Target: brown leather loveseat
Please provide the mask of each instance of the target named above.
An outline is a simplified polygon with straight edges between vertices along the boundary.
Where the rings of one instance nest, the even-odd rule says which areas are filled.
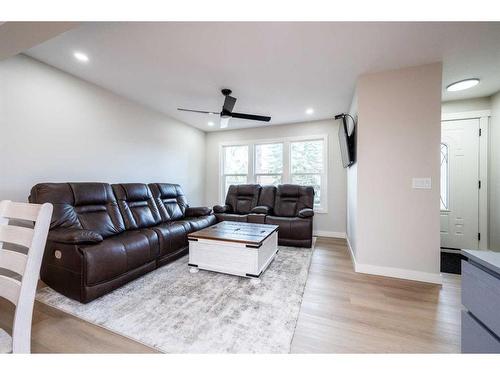
[[[253,184],[245,184],[243,185],[231,185],[228,190],[225,205],[214,206],[214,212],[218,222],[227,220],[234,221],[279,225],[278,236],[278,243],[283,246],[312,247],[314,191],[313,187],[288,184],[273,186],[264,186]]]
[[[66,296],[84,303],[91,301],[160,266],[180,257],[188,252],[187,234],[213,224],[217,221],[208,207],[189,207],[180,186],[175,184],[157,183],[148,185],[137,183],[112,185],[105,183],[44,183],[33,186],[29,200],[33,203],[51,202],[54,206],[54,210],[41,270],[41,279],[49,286]]]

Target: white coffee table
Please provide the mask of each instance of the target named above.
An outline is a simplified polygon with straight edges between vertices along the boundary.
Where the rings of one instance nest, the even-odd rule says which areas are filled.
[[[223,221],[199,231],[189,234],[189,264],[192,273],[200,269],[218,272],[245,277],[254,279],[254,283],[259,283],[259,278],[274,258],[278,251],[277,239],[279,226],[275,225],[259,224],[239,222]]]

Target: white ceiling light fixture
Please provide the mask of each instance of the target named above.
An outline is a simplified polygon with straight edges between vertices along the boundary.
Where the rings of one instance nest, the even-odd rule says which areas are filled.
[[[208,126],[212,127],[213,125],[214,127],[214,122],[213,121],[209,121],[208,124]]]
[[[307,108],[305,112],[307,115],[312,115],[314,113],[314,109],[312,108]]]
[[[84,53],[83,52],[75,51],[73,54],[74,58],[81,62],[86,63],[89,61],[89,57]]]
[[[452,83],[452,84],[448,85],[446,89],[451,92],[465,90],[473,87],[479,84],[480,80],[477,78],[469,78],[471,79],[466,79]]]

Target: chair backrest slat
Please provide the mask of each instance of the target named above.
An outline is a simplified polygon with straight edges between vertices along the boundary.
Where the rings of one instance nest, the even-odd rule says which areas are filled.
[[[0,225],[0,242],[6,242],[11,243],[29,248],[31,247],[32,242],[34,234],[34,230],[30,228],[21,227],[10,225]]]
[[[12,303],[17,306],[19,298],[21,287],[21,282],[15,279],[2,275],[0,275],[0,296],[7,299]]]
[[[3,217],[11,219],[25,220],[32,221],[36,221],[40,209],[39,205],[34,204],[13,202],[9,202],[9,204],[4,204],[0,206],[0,217]]]
[[[0,201],[0,267],[7,269],[21,275],[21,282],[15,276],[11,277],[7,274],[0,274],[0,296],[5,298],[16,306],[12,331],[12,353],[30,353],[32,315],[37,283],[39,278],[40,268],[53,210],[52,204],[48,203],[40,205],[20,203],[8,201]],[[23,246],[28,248],[27,255],[4,248],[4,242]],[[15,220],[25,220],[34,222],[34,229],[16,225]]]
[[[4,249],[0,249],[0,268],[8,269],[22,276],[25,270],[27,260],[27,256],[25,254],[18,252]]]

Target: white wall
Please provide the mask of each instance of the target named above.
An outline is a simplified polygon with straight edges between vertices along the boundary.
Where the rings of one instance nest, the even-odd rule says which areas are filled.
[[[440,244],[439,212],[439,184],[440,178],[439,157],[441,106],[441,63],[426,65],[360,76],[357,87],[358,108],[357,186],[356,271],[439,283]],[[411,187],[412,177],[431,177],[432,190],[416,190]]]
[[[328,214],[317,213],[314,217],[314,231],[329,232],[335,232],[344,234],[346,230],[346,173],[342,166],[338,138],[338,121],[327,120],[312,122],[284,125],[207,133],[206,140],[206,160],[207,164],[206,187],[206,197],[208,205],[223,203],[219,201],[219,148],[221,143],[233,141],[247,141],[263,139],[274,139],[282,137],[290,137],[328,134],[329,148],[328,162],[329,166],[328,175]]]
[[[488,174],[489,182],[489,245],[490,249],[500,251],[500,92],[491,97],[491,115],[489,127],[489,170]]]
[[[190,203],[195,205],[204,203],[205,155],[205,133],[107,91],[28,57],[21,55],[0,62],[0,145],[1,149],[0,168],[0,199],[23,201],[27,199],[31,186],[39,182],[89,181],[118,182],[174,182],[182,185]]]
[[[358,217],[357,212],[358,196],[357,173],[357,162],[347,169],[347,206],[346,211],[347,220],[346,236],[350,250],[354,257],[356,253],[357,243],[357,223]],[[355,93],[348,113],[357,121],[358,117],[358,104],[357,93]]]
[[[457,113],[470,111],[474,111],[489,110],[491,106],[491,97],[479,97],[481,98],[476,98],[460,100],[448,101],[442,103],[442,113]]]

